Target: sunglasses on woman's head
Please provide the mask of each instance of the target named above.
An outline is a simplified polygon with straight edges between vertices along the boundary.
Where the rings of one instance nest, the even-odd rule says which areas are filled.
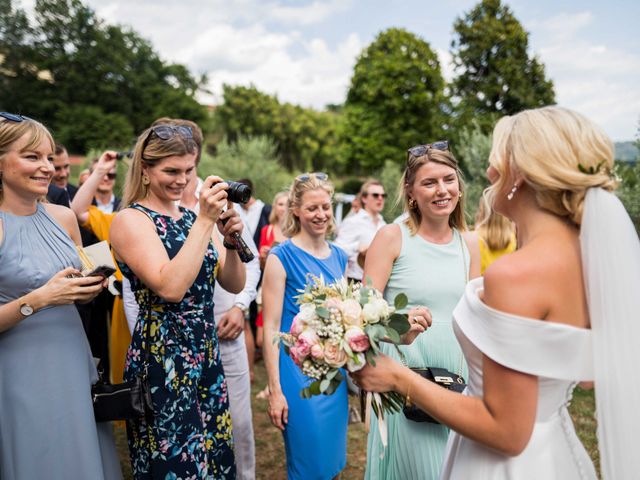
[[[143,153],[146,148],[153,133],[162,140],[168,140],[176,135],[179,135],[186,139],[193,139],[193,133],[191,127],[183,125],[165,124],[152,126],[143,143],[142,151]]]
[[[302,182],[307,182],[313,177],[320,181],[325,181],[328,179],[328,175],[326,173],[322,172],[316,172],[312,173],[308,173],[302,174],[297,177],[296,178],[297,181]]]
[[[449,145],[447,139],[442,141],[438,141],[430,144],[418,145],[412,147],[407,150],[407,156],[419,157],[425,155],[430,150],[448,151]]]
[[[10,112],[0,112],[0,117],[5,119],[6,120],[18,123],[25,121],[29,121],[33,119],[30,118],[22,115],[9,113]]]

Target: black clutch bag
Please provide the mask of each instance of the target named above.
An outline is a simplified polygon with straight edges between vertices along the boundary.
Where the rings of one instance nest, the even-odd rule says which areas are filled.
[[[461,393],[467,387],[462,376],[453,373],[445,369],[433,367],[425,368],[411,368],[411,370],[417,373],[424,378],[441,386],[447,389]],[[419,422],[427,422],[437,424],[441,423],[419,408],[415,404],[403,406],[403,413],[408,420]]]
[[[153,412],[152,403],[149,384],[145,375],[139,375],[133,380],[118,384],[111,384],[100,381],[92,386],[91,392],[93,401],[94,415],[97,422],[124,420],[146,417]]]
[[[97,383],[92,386],[91,391],[95,420],[99,422],[144,418],[150,423],[153,418],[153,406],[151,392],[147,374],[149,354],[149,324],[145,321],[145,338],[144,359],[141,373],[137,374],[133,380],[113,385],[104,379],[103,370],[98,364],[99,379]]]

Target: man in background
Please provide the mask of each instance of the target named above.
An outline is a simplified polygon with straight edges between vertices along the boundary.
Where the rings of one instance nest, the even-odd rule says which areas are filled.
[[[55,148],[55,152],[53,158],[54,173],[52,177],[47,196],[49,202],[69,207],[78,189],[79,188],[69,183],[70,169],[70,161],[68,153],[64,145],[56,143]]]
[[[366,253],[376,234],[386,223],[381,214],[384,208],[386,196],[384,188],[378,180],[372,179],[367,181],[362,185],[359,195],[362,206],[356,213],[344,219],[339,228],[335,243],[346,251],[348,255],[347,278],[352,281],[362,281],[364,261]]]

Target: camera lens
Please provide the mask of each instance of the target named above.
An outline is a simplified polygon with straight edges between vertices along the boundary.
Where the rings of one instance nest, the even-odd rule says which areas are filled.
[[[227,191],[228,199],[235,203],[240,203],[244,204],[248,202],[250,198],[252,193],[250,188],[246,184],[230,181],[226,181],[229,186]]]

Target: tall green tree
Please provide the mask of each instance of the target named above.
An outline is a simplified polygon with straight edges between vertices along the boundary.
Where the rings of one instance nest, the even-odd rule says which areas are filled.
[[[360,55],[355,66],[344,109],[344,124],[341,130],[341,141],[345,160],[357,173],[367,173],[382,167],[387,159],[400,163],[404,161],[406,149],[413,145],[437,140],[442,137],[447,102],[444,92],[445,85],[437,56],[428,43],[406,30],[393,28],[380,33],[373,42]]]
[[[528,34],[508,6],[499,0],[483,0],[468,13],[454,22],[454,37],[451,44],[453,60],[456,74],[451,86],[454,101],[458,102],[457,107],[462,125],[475,121],[479,123],[487,134],[497,117],[516,113],[524,109],[543,106],[555,103],[555,97],[552,80],[546,78],[544,66],[537,57],[530,54],[529,47]]]
[[[149,43],[129,28],[106,24],[80,0],[36,0],[33,22],[29,21],[23,10],[13,7],[11,0],[0,0],[0,102],[4,109],[21,112],[43,121],[51,127],[56,138],[73,151],[84,152],[91,148],[128,144],[158,116],[180,117],[202,122],[207,116],[206,109],[196,101],[195,94],[206,79],[195,79],[184,66],[163,62]]]
[[[275,143],[278,156],[284,167],[290,170],[305,170],[309,171],[335,168],[339,161],[337,150],[337,124],[339,120],[339,114],[331,111],[323,112],[286,103],[282,103],[274,96],[263,93],[253,86],[248,87],[224,85],[223,90],[224,103],[216,110],[216,123],[223,131],[230,142],[235,142],[240,136],[269,136]]]

